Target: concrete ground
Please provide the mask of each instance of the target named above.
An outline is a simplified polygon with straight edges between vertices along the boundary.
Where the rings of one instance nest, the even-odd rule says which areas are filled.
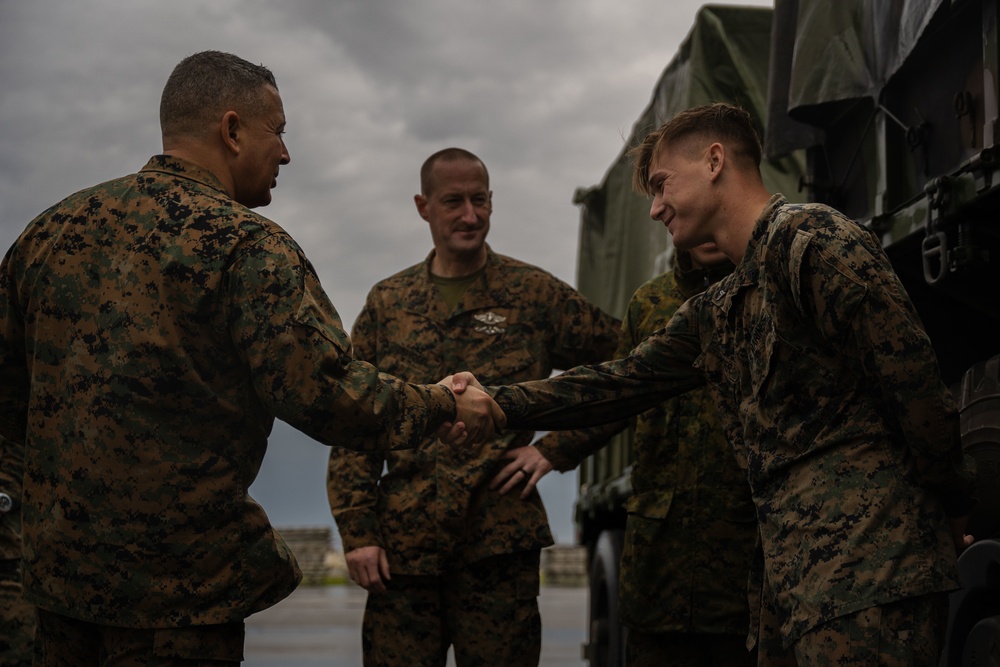
[[[360,629],[366,595],[364,590],[352,584],[335,586],[315,587],[300,587],[291,596],[274,607],[252,616],[247,620],[244,667],[357,667],[361,665]],[[587,588],[543,586],[539,602],[543,628],[543,644],[540,664],[544,667],[582,667],[581,646],[585,640],[587,611]],[[455,664],[449,655],[449,665]]]

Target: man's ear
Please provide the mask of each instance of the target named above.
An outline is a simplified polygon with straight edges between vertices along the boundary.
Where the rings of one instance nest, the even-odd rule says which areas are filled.
[[[424,196],[420,194],[416,194],[414,196],[414,200],[419,216],[425,220],[428,220],[427,212],[427,200]]]
[[[235,155],[239,155],[241,147],[240,140],[241,125],[239,115],[234,111],[227,111],[222,118],[220,125],[220,133],[223,144]]]
[[[719,177],[725,165],[726,159],[725,147],[721,143],[715,142],[709,146],[706,155],[710,172],[710,178],[713,182]]]

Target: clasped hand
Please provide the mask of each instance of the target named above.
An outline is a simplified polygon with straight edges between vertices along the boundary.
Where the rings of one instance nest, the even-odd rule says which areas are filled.
[[[503,411],[471,373],[461,372],[442,379],[438,384],[448,387],[453,392],[456,402],[456,416],[454,421],[443,423],[436,434],[441,440],[451,445],[474,444],[483,442],[493,437],[497,430],[504,428],[506,424],[506,416]]]

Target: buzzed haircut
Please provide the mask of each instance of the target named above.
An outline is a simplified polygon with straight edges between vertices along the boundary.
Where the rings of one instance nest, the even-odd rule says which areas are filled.
[[[708,142],[718,142],[726,145],[727,153],[739,161],[743,161],[745,167],[755,166],[759,168],[762,158],[761,138],[751,114],[741,107],[723,103],[717,103],[689,108],[681,112],[645,137],[642,142],[628,152],[634,164],[632,183],[635,191],[652,195],[649,179],[649,168],[654,158],[665,145],[674,146],[694,137]]]
[[[420,169],[420,179],[421,195],[427,197],[431,192],[433,188],[432,177],[432,173],[434,166],[437,162],[456,161],[473,161],[480,164],[484,172],[487,188],[489,185],[489,174],[484,162],[479,157],[467,150],[455,147],[450,147],[436,152],[426,159]]]
[[[164,137],[198,136],[211,128],[227,111],[234,110],[243,118],[254,118],[265,112],[267,99],[265,93],[267,85],[277,90],[274,74],[262,65],[256,65],[234,55],[217,51],[204,51],[186,57],[173,70],[162,92],[160,107],[161,130]]]

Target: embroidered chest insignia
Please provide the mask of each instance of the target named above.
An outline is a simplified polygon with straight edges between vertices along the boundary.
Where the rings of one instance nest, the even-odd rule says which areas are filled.
[[[487,312],[474,315],[473,319],[482,324],[474,326],[474,331],[491,335],[498,335],[504,333],[505,329],[505,323],[507,318],[499,315],[493,312]]]

